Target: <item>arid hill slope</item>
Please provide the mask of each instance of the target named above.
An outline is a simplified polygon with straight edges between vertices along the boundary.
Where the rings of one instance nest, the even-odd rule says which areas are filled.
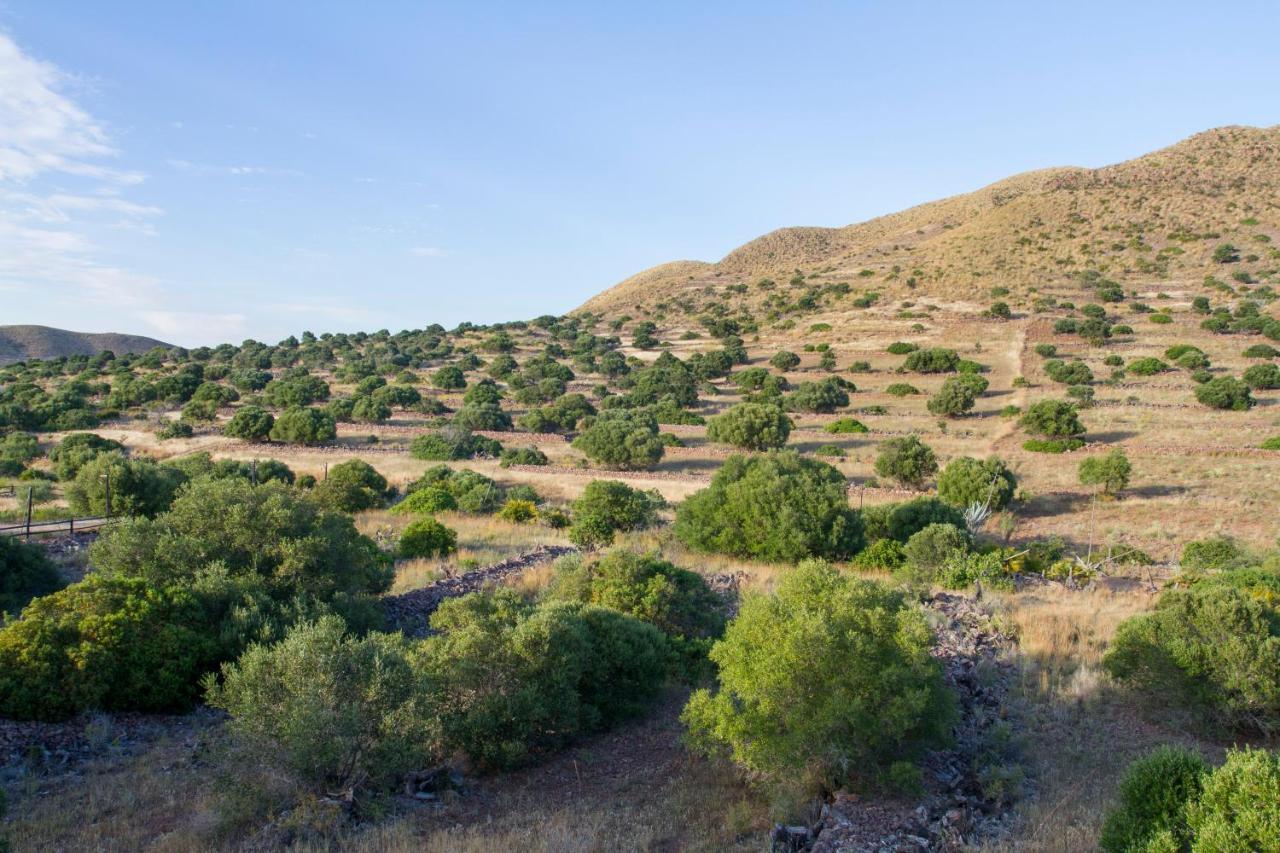
[[[49,359],[74,355],[92,355],[108,350],[118,355],[129,353],[141,353],[158,346],[167,347],[171,345],[148,337],[114,333],[82,333],[35,325],[0,326],[0,366],[34,358]]]
[[[1274,242],[1280,239],[1280,127],[1260,128],[1232,126],[1208,131],[1136,159],[1099,169],[1055,168],[1020,174],[966,195],[952,197],[842,228],[799,227],[778,229],[737,248],[715,264],[681,260],[645,270],[591,299],[579,309],[605,315],[662,313],[668,305],[694,311],[711,296],[751,310],[767,300],[764,279],[811,286],[847,282],[857,291],[875,290],[895,295],[918,288],[917,294],[956,299],[999,286],[1020,294],[1028,288],[1064,282],[1089,269],[1127,286],[1169,281],[1188,282],[1224,272],[1212,253],[1224,241],[1238,247],[1245,262],[1274,262]]]

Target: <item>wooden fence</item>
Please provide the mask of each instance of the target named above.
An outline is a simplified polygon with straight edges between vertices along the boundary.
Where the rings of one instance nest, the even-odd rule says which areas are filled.
[[[107,517],[87,517],[52,520],[29,520],[17,523],[0,525],[0,536],[22,536],[26,538],[37,535],[84,532],[96,530],[120,520],[120,517]]]

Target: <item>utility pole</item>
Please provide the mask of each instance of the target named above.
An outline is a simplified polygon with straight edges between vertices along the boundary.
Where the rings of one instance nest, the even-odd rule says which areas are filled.
[[[105,500],[106,518],[112,518],[111,469],[107,466],[105,476]]]
[[[31,535],[31,531],[33,500],[33,496],[34,486],[28,487],[28,494],[26,504],[26,540],[29,541]]]

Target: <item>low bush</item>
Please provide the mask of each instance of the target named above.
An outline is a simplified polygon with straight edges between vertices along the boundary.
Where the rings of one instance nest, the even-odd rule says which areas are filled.
[[[663,505],[661,498],[652,493],[640,491],[618,481],[592,480],[573,504],[571,511],[572,525],[569,531],[570,540],[580,547],[595,548],[612,544],[616,533],[648,528],[657,522],[657,510]]]
[[[1242,381],[1233,377],[1222,376],[1211,379],[1195,388],[1195,399],[1203,405],[1220,410],[1246,411],[1254,406],[1254,401],[1250,393],[1249,386]]]
[[[58,570],[46,556],[43,549],[23,542],[16,538],[0,535],[0,621],[6,615],[16,615],[34,598],[55,592],[64,586]]]
[[[586,429],[575,439],[572,446],[581,451],[591,460],[603,465],[624,470],[650,469],[656,466],[663,456],[664,446],[658,435],[657,421],[652,415],[628,410],[610,410],[592,419]]]
[[[885,393],[898,397],[902,397],[921,394],[920,390],[914,386],[907,383],[893,383],[885,388]]]
[[[514,523],[526,523],[536,520],[539,515],[535,501],[516,498],[508,498],[496,515],[503,520]]]
[[[971,457],[957,457],[951,461],[939,475],[937,485],[939,497],[952,505],[962,509],[974,504],[986,505],[994,512],[1007,506],[1013,498],[1018,481],[1002,460],[992,456],[982,462]]]
[[[942,348],[935,348],[926,350],[917,350],[909,353],[903,365],[906,371],[921,373],[940,373],[956,371],[960,360],[959,356],[954,350]]]
[[[269,435],[272,440],[300,444],[314,444],[332,441],[336,436],[336,423],[333,415],[319,409],[312,408],[294,407],[285,410],[276,420],[270,431]]]
[[[1258,390],[1272,390],[1280,387],[1280,366],[1270,363],[1252,365],[1247,368],[1242,375],[1243,382],[1251,389]]]
[[[500,455],[500,467],[508,468],[514,465],[521,465],[544,466],[549,464],[549,460],[545,453],[534,446],[522,448],[504,448]]]
[[[432,461],[450,461],[474,458],[480,456],[500,456],[503,446],[495,440],[482,436],[476,435],[465,429],[451,424],[435,433],[429,433],[416,437],[411,444],[410,451],[413,458]]]
[[[410,523],[401,534],[398,547],[399,556],[406,558],[426,558],[445,557],[457,550],[457,533],[433,518],[420,518]]]
[[[354,459],[332,466],[325,479],[317,484],[312,493],[313,497],[324,506],[344,513],[355,513],[383,506],[389,497],[391,490],[386,479],[375,469],[363,460]]]
[[[922,616],[898,594],[874,583],[845,576],[826,564],[808,561],[783,577],[775,595],[750,595],[709,655],[719,671],[717,689],[696,691],[683,712],[692,746],[702,752],[727,756],[759,778],[779,783],[802,779],[828,791],[850,782],[882,783],[890,766],[945,743],[955,712],[954,701],[944,685],[940,664],[930,655],[931,634]]]
[[[906,486],[920,489],[930,477],[937,473],[938,467],[936,457],[932,449],[914,435],[889,439],[881,443],[875,463],[875,471],[878,476],[892,479]]]
[[[1058,454],[1075,451],[1083,447],[1085,443],[1082,439],[1031,439],[1024,442],[1022,448],[1030,452]]]
[[[793,427],[792,421],[780,407],[768,404],[747,402],[736,405],[708,422],[707,435],[709,440],[751,450],[763,450],[784,446]]]
[[[1187,825],[1187,807],[1200,795],[1203,777],[1209,768],[1199,754],[1188,750],[1171,747],[1162,747],[1130,764],[1120,784],[1118,805],[1107,814],[1099,840],[1099,847],[1106,853],[1129,853],[1136,851],[1167,849],[1176,851],[1189,848],[1190,831]]]
[[[774,451],[755,457],[731,456],[715,474],[709,487],[693,494],[677,508],[675,534],[688,546],[697,550],[775,561],[795,561],[812,555],[839,559],[851,557],[864,545],[861,518],[848,506],[847,483],[843,475],[830,465],[786,451]]]
[[[1212,574],[1184,589],[1168,589],[1162,594],[1153,612],[1130,618],[1119,626],[1103,664],[1114,678],[1164,702],[1173,702],[1201,712],[1211,721],[1231,727],[1274,730],[1280,722],[1280,600],[1256,596],[1248,589],[1224,583]]]
[[[912,535],[903,547],[905,576],[917,583],[931,583],[936,579],[944,564],[956,552],[967,552],[970,542],[967,532],[953,525],[944,523],[932,523]]]
[[[441,757],[440,729],[410,659],[409,645],[401,636],[373,633],[360,638],[349,635],[343,620],[331,616],[312,623],[298,624],[278,644],[251,646],[236,663],[223,666],[220,680],[208,680],[205,700],[230,714],[230,730],[260,757],[265,757],[318,793],[344,792],[350,795],[365,788],[386,789],[400,782],[406,772],[428,766]]]
[[[854,418],[840,418],[829,423],[824,427],[824,431],[833,434],[860,434],[870,432],[866,425]]]

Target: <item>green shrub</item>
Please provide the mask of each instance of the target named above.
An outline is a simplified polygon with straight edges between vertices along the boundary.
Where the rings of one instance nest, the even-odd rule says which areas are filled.
[[[549,594],[552,598],[573,600],[610,608],[654,625],[669,636],[692,639],[717,637],[723,632],[724,622],[722,603],[700,574],[677,567],[655,555],[643,555],[623,550],[614,550],[593,563],[574,556],[562,558],[555,563],[555,574]]]
[[[859,434],[869,432],[868,428],[861,422],[853,418],[840,418],[829,423],[825,426],[824,430],[829,433],[834,434]]]
[[[1091,383],[1094,378],[1092,372],[1085,363],[1077,359],[1067,363],[1057,360],[1050,360],[1045,362],[1044,367],[1046,372],[1051,379],[1062,384],[1073,385],[1081,385]]]
[[[438,725],[410,661],[408,644],[401,636],[373,633],[361,638],[350,636],[341,618],[329,617],[297,625],[276,645],[253,645],[235,663],[222,666],[222,680],[208,679],[206,702],[231,714],[230,731],[257,755],[284,769],[316,792],[384,790],[400,782],[406,772],[422,768],[439,760],[441,747]]]
[[[1103,664],[1115,678],[1165,703],[1174,702],[1205,713],[1209,718],[1229,726],[1273,730],[1280,722],[1280,614],[1274,599],[1269,603],[1244,590],[1206,580],[1187,589],[1166,589],[1153,612],[1133,617],[1120,624]]]
[[[437,633],[418,645],[414,660],[430,690],[429,700],[439,718],[443,741],[448,751],[461,751],[480,769],[501,769],[526,763],[582,734],[603,730],[651,706],[665,681],[670,651],[663,634],[653,627],[616,611],[569,602],[551,602],[535,608],[511,590],[497,590],[444,601],[430,622]]]
[[[1055,357],[1057,354],[1057,348],[1055,344],[1042,343],[1036,345],[1034,349],[1037,355],[1047,359]]]
[[[1192,851],[1263,851],[1273,853],[1280,848],[1280,755],[1264,750],[1248,748],[1229,752],[1225,763],[1203,779],[1201,795],[1187,807],[1187,823],[1193,838]]]
[[[1280,388],[1280,366],[1270,363],[1252,365],[1247,368],[1242,375],[1243,382],[1250,388],[1256,390],[1269,390]]]
[[[811,555],[838,559],[853,556],[863,545],[862,523],[857,513],[848,506],[846,479],[838,470],[827,464],[786,451],[773,451],[757,457],[731,456],[715,474],[709,487],[690,496],[678,507],[675,528],[676,535],[687,545],[695,550],[775,561],[795,561]]]
[[[973,504],[984,504],[994,512],[1007,506],[1013,498],[1018,481],[1002,460],[992,456],[983,462],[970,457],[957,457],[938,475],[938,495],[949,504],[963,509]]]
[[[1254,401],[1246,384],[1239,379],[1224,376],[1211,379],[1195,388],[1195,396],[1198,402],[1211,408],[1222,410],[1245,411],[1253,407]]]
[[[363,460],[353,459],[335,465],[329,470],[326,478],[317,484],[312,493],[314,498],[324,506],[344,513],[355,513],[383,506],[390,494],[390,488],[386,479],[375,469]]]
[[[407,487],[410,496],[420,490],[441,489],[453,496],[458,511],[474,514],[490,513],[496,511],[506,499],[506,492],[496,481],[469,469],[454,470],[444,465],[439,465],[425,471],[422,476]]]
[[[793,369],[800,364],[800,360],[799,356],[786,350],[777,352],[770,360],[770,364],[776,369],[782,371],[788,371]]]
[[[1168,746],[1160,748],[1130,764],[1120,785],[1119,802],[1107,815],[1099,840],[1099,847],[1106,853],[1128,853],[1162,849],[1155,844],[1171,842],[1170,850],[1187,849],[1191,831],[1187,825],[1187,806],[1200,796],[1203,776],[1208,772],[1208,767],[1198,753]]]
[[[779,406],[749,402],[736,405],[708,422],[707,435],[709,440],[751,450],[762,450],[779,447],[785,444],[793,427],[792,421]]]
[[[138,578],[111,578],[97,572],[63,590],[32,600],[19,617],[0,628],[0,715],[25,719],[60,720],[86,709],[162,711],[186,710],[197,696],[197,677],[213,662],[214,644],[200,632],[205,617],[195,597],[175,587],[157,588]]]
[[[65,437],[48,455],[54,467],[54,471],[60,481],[66,482],[74,479],[80,468],[101,453],[116,451],[124,452],[124,444],[110,439],[105,439],[93,433],[76,433]]]
[[[1274,436],[1264,440],[1259,446],[1260,449],[1269,450],[1280,450],[1280,436]]]
[[[852,383],[836,377],[828,377],[819,381],[802,383],[785,398],[788,408],[797,411],[817,413],[831,413],[849,404],[848,392],[855,389]]]
[[[457,550],[457,533],[433,518],[419,518],[409,524],[402,533],[398,547],[399,556],[406,558],[422,558],[445,557]]]
[[[413,491],[403,500],[392,507],[390,512],[398,514],[433,514],[437,512],[453,510],[457,509],[457,501],[453,494],[445,488],[434,486]]]
[[[466,404],[455,413],[451,423],[456,427],[471,431],[504,431],[512,429],[512,419],[498,404]]]
[[[432,374],[431,379],[433,386],[442,390],[462,390],[467,384],[463,371],[457,366],[450,365],[439,368]]]
[[[479,456],[499,456],[503,449],[500,443],[487,437],[476,435],[465,429],[451,424],[438,432],[424,434],[415,438],[410,446],[410,454],[417,459],[433,461],[447,461],[467,459]]]
[[[573,441],[572,446],[599,464],[624,470],[651,469],[661,460],[664,452],[663,442],[658,438],[657,420],[650,414],[626,410],[616,410],[602,413]]]
[[[534,501],[509,497],[497,514],[503,520],[514,523],[526,523],[536,520],[538,516],[537,506]]]
[[[1025,441],[1022,445],[1022,449],[1032,452],[1059,454],[1081,449],[1086,443],[1082,440],[1073,438],[1071,439],[1033,439]]]
[[[184,438],[190,438],[195,434],[194,429],[191,424],[181,420],[169,420],[155,433],[157,439],[163,441]]]
[[[34,598],[55,592],[64,585],[57,569],[41,548],[30,545],[12,537],[0,536],[0,620],[6,615],[15,615]]]
[[[701,752],[726,755],[758,777],[778,782],[807,775],[827,791],[853,780],[876,782],[889,765],[918,756],[923,750],[946,742],[955,704],[944,685],[940,665],[930,655],[931,636],[922,616],[898,594],[873,583],[851,578],[822,563],[806,562],[784,577],[774,596],[750,595],[709,655],[719,670],[717,691],[697,690],[682,713],[693,746]]]
[[[944,561],[938,572],[937,580],[939,584],[948,589],[965,589],[979,582],[998,588],[1012,589],[1005,566],[1002,553],[998,550],[970,552],[955,550]]]
[[[523,465],[544,466],[549,464],[549,460],[545,453],[534,446],[522,448],[504,448],[500,456],[500,466],[505,469],[515,465]]]
[[[1103,455],[1089,457],[1081,461],[1078,471],[1079,482],[1083,485],[1101,485],[1103,494],[1113,495],[1124,489],[1129,483],[1131,472],[1131,465],[1122,449],[1116,448]]]
[[[333,415],[319,409],[311,408],[294,407],[285,410],[276,420],[269,433],[271,440],[300,444],[314,444],[332,441],[336,436],[336,424]]]
[[[907,383],[893,383],[885,388],[885,393],[898,397],[902,397],[921,394],[920,390],[914,386]]]
[[[938,471],[938,467],[936,457],[932,449],[914,435],[885,440],[881,445],[875,463],[875,471],[878,476],[892,479],[906,486],[919,488]]]
[[[638,490],[618,481],[594,480],[587,485],[582,494],[572,505],[571,516],[573,520],[569,533],[570,540],[580,547],[593,548],[612,544],[616,533],[648,528],[657,522],[657,511],[662,505],[662,500],[653,494]]]
[[[96,456],[80,468],[74,480],[65,489],[67,499],[73,513],[78,516],[93,516],[113,515],[152,517],[168,508],[186,477],[176,469],[143,459],[127,459],[118,452],[113,451]]]
[[[935,579],[946,561],[956,552],[966,552],[971,542],[966,531],[953,525],[944,523],[933,523],[913,534],[903,547],[905,566],[911,579],[917,582],[929,583]]]
[[[867,539],[871,541],[888,538],[903,544],[917,532],[934,523],[948,524],[961,528],[965,527],[964,517],[960,510],[935,497],[922,496],[908,501],[866,507],[862,513],[865,522]]]
[[[1214,571],[1241,567],[1250,561],[1250,555],[1232,539],[1220,536],[1189,542],[1184,546],[1179,563],[1183,571],[1196,572]]]
[[[960,377],[951,377],[946,380],[935,395],[928,400],[927,407],[928,411],[933,414],[946,417],[952,417],[960,415],[972,409],[976,401],[977,395],[974,390],[974,385]]]
[[[1020,420],[1020,425],[1033,434],[1049,438],[1069,438],[1084,433],[1085,429],[1079,420],[1077,408],[1074,404],[1057,400],[1040,400],[1030,406]]]
[[[904,367],[907,371],[922,373],[940,373],[956,371],[960,360],[958,355],[954,350],[942,348],[934,348],[926,350],[919,350],[909,353],[904,363]]]
[[[901,568],[905,563],[906,558],[903,549],[903,545],[894,539],[882,538],[873,542],[855,556],[850,562],[851,567],[862,570],[894,571]]]
[[[1280,350],[1268,344],[1255,344],[1244,350],[1243,357],[1247,358],[1270,359],[1280,356]]]
[[[898,355],[906,355],[919,349],[918,345],[907,342],[897,341],[890,344],[886,349],[889,354]]]

